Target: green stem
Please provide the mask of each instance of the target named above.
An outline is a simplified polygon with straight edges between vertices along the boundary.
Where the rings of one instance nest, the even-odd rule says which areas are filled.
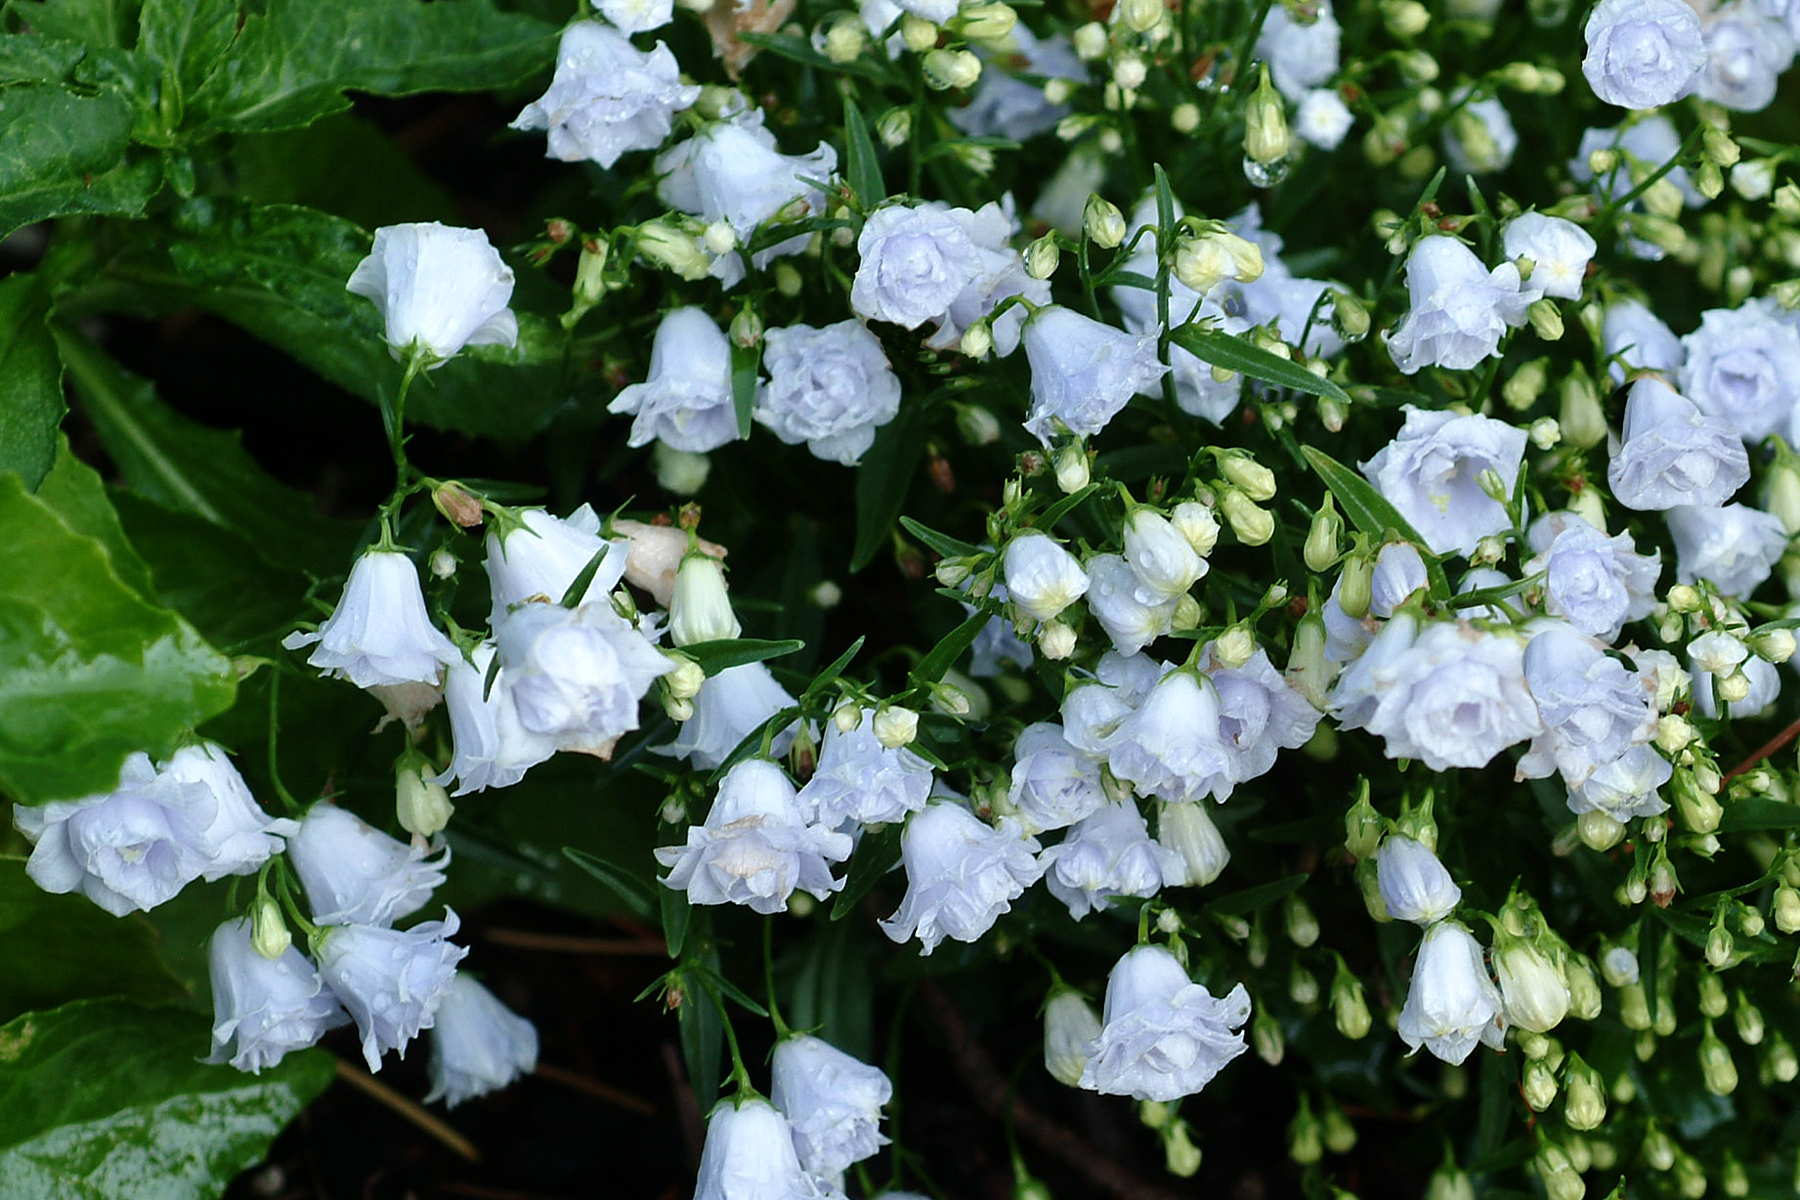
[[[278,709],[281,673],[278,667],[273,670],[270,680],[268,724],[268,770],[272,786],[287,812],[298,815],[300,806],[282,780],[279,768],[277,751],[279,730]]]
[[[738,1041],[723,998],[714,988],[707,986],[706,991],[717,1009],[733,1065],[729,1081],[733,1084],[740,1098],[745,1094],[758,1095],[743,1059]]]
[[[776,992],[772,948],[774,920],[772,916],[765,916],[763,922],[762,952],[767,996],[767,1008],[772,1022],[775,1028],[778,1041],[786,1039],[792,1032],[780,1013]]]

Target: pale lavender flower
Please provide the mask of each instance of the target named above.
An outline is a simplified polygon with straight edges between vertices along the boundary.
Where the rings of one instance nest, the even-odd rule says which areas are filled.
[[[357,264],[345,289],[374,301],[384,311],[385,339],[397,357],[417,348],[433,366],[454,356],[466,345],[515,345],[518,321],[508,306],[515,278],[482,231],[448,227],[434,222],[388,226],[376,230],[371,253]]]
[[[1607,478],[1615,499],[1625,507],[1640,511],[1672,509],[1679,506],[1716,507],[1725,503],[1750,477],[1749,458],[1737,433],[1723,420],[1703,414],[1695,404],[1658,379],[1644,378],[1633,384],[1627,396],[1621,446],[1608,465]]]
[[[946,936],[962,942],[976,942],[1030,885],[1038,880],[1042,870],[1035,857],[1040,846],[1012,818],[1001,818],[997,827],[984,824],[958,802],[934,802],[908,819],[902,838],[902,857],[909,889],[895,913],[879,923],[884,933],[896,943],[918,936],[921,954],[929,955]]]
[[[1544,726],[1517,767],[1518,778],[1544,777],[1557,770],[1570,788],[1579,787],[1599,768],[1625,755],[1635,745],[1648,741],[1655,731],[1656,713],[1651,692],[1640,677],[1603,651],[1595,642],[1564,627],[1538,632],[1527,646],[1523,662],[1526,680]]]
[[[1119,725],[1108,746],[1109,765],[1116,778],[1133,784],[1140,795],[1154,795],[1170,801],[1193,801],[1209,795],[1222,801],[1232,791],[1235,747],[1228,747],[1222,736],[1219,693],[1212,680],[1191,669],[1179,669],[1164,676],[1143,700],[1142,705]]]
[[[1485,766],[1500,750],[1538,734],[1542,725],[1523,676],[1523,640],[1510,634],[1483,631],[1465,623],[1433,623],[1386,664],[1376,706],[1363,727],[1385,739],[1388,758],[1420,758],[1431,770]],[[1353,668],[1338,684],[1341,693],[1357,673]],[[1354,728],[1345,715],[1340,727]],[[1367,654],[1373,654],[1381,644],[1380,638]]]
[[[1584,28],[1587,50],[1581,69],[1597,97],[1605,103],[1631,109],[1649,109],[1671,103],[1691,91],[1707,57],[1699,17],[1693,8],[1678,0],[1602,0],[1591,13]]]
[[[1096,812],[1106,802],[1097,760],[1069,743],[1060,724],[1042,721],[1022,729],[1014,745],[1014,765],[1011,772],[1008,798],[1026,831],[1033,834],[1064,828]],[[1113,689],[1095,684],[1106,694],[1113,695]],[[1121,703],[1121,717],[1127,711]]]
[[[874,1155],[888,1140],[879,1130],[880,1110],[892,1097],[892,1085],[883,1071],[859,1060],[818,1037],[799,1033],[779,1041],[773,1053],[771,1068],[771,1100],[791,1125],[795,1149],[804,1170],[824,1178],[836,1177],[853,1164]]]
[[[1170,368],[1158,361],[1155,335],[1130,335],[1063,307],[1052,305],[1038,309],[1025,323],[1022,339],[1031,371],[1033,405],[1024,426],[1048,446],[1058,425],[1081,437],[1099,433],[1135,394],[1147,394]]]
[[[566,28],[558,49],[554,79],[544,96],[527,106],[510,126],[519,130],[548,130],[547,156],[569,162],[588,160],[609,168],[626,152],[656,148],[670,135],[674,114],[692,105],[700,97],[700,87],[680,83],[680,69],[672,52],[660,41],[651,52],[637,50],[623,34],[600,21],[577,21]]]
[[[967,222],[957,216],[974,217],[968,210],[952,210],[930,205],[886,205],[870,215],[858,238],[859,265],[851,290],[851,310],[866,319],[887,321],[911,329],[944,315],[963,291],[983,278],[989,268]]]
[[[1516,484],[1527,439],[1526,431],[1494,418],[1426,410],[1404,405],[1405,421],[1396,438],[1360,467],[1363,473],[1413,527],[1435,554],[1471,553],[1482,537],[1507,530],[1511,523],[1504,506],[1487,494],[1479,482],[1483,472],[1494,471],[1509,495]]]
[[[1509,260],[1530,259],[1533,264],[1528,287],[1541,291],[1545,296],[1572,300],[1580,298],[1587,268],[1597,248],[1595,241],[1584,229],[1570,221],[1531,211],[1508,221],[1503,230],[1503,250]]]
[[[450,765],[432,781],[444,785],[456,780],[455,796],[516,784],[530,768],[550,758],[557,750],[557,738],[530,730],[521,723],[507,670],[498,668],[489,687],[489,675],[496,652],[493,642],[477,645],[468,661],[459,657],[447,670],[444,686],[445,702],[452,730],[453,756]]]
[[[1788,546],[1788,534],[1778,517],[1738,503],[1716,507],[1675,506],[1666,516],[1677,551],[1677,579],[1684,584],[1705,578],[1726,594],[1747,598],[1768,576]]]
[[[459,656],[454,644],[430,622],[416,568],[410,558],[402,552],[375,548],[364,552],[354,564],[336,609],[315,632],[294,631],[280,643],[289,650],[316,644],[307,661],[329,677],[344,678],[362,689],[409,683],[437,684],[444,666]]]
[[[1399,1019],[1398,1033],[1412,1051],[1423,1047],[1443,1061],[1460,1065],[1480,1041],[1498,1050],[1503,1043],[1506,1021],[1501,997],[1484,964],[1482,949],[1467,928],[1457,921],[1444,920],[1427,929],[1417,955],[1408,994]]]
[[[497,629],[510,609],[536,597],[559,603],[588,563],[605,547],[606,553],[578,603],[604,600],[623,578],[631,546],[625,537],[606,542],[600,536],[600,519],[585,503],[565,518],[559,518],[540,508],[522,510],[515,525],[495,520],[486,538],[485,570],[489,578],[492,601],[488,623]]]
[[[1794,438],[1796,409],[1800,402],[1800,328],[1758,306],[1747,305],[1734,309],[1713,309],[1702,313],[1700,328],[1682,338],[1685,355],[1679,374],[1680,389],[1702,412],[1728,422],[1748,443],[1756,443],[1773,433]]]
[[[798,800],[809,820],[829,829],[843,829],[848,822],[858,825],[883,824],[903,820],[908,814],[924,807],[934,779],[932,766],[908,747],[885,748],[874,733],[873,711],[864,711],[856,727],[846,734],[833,722],[826,725],[815,772],[799,792]]]
[[[437,1009],[428,1071],[433,1085],[424,1102],[429,1103],[442,1099],[449,1108],[503,1087],[536,1069],[539,1046],[538,1034],[531,1022],[512,1012],[485,987],[460,972],[454,976]]]
[[[717,1103],[709,1116],[693,1200],[843,1200],[843,1192],[801,1168],[790,1123],[771,1103],[760,1098],[742,1100],[734,1098]]]
[[[1673,374],[1681,369],[1685,356],[1681,340],[1643,303],[1623,297],[1607,305],[1604,313],[1602,339],[1608,357],[1619,360],[1608,365],[1609,375],[1615,385],[1624,383],[1628,370],[1653,370]]]
[[[446,909],[446,920],[425,922],[404,931],[363,925],[334,925],[323,928],[313,942],[321,977],[356,1021],[367,1068],[378,1072],[383,1051],[404,1048],[419,1032],[432,1027],[457,965],[468,951],[445,940],[456,933],[460,923],[454,912]]]
[[[1002,559],[1007,596],[1020,613],[1035,620],[1046,621],[1056,618],[1067,606],[1083,596],[1089,588],[1089,578],[1076,558],[1042,531],[1028,529],[1021,531],[1007,542]]]
[[[1661,571],[1660,553],[1648,556],[1637,553],[1629,533],[1609,537],[1574,512],[1562,511],[1539,518],[1529,529],[1528,541],[1535,554],[1522,568],[1528,574],[1544,572],[1544,610],[1565,620],[1578,631],[1610,642],[1616,639],[1626,621],[1640,619],[1650,613],[1656,605],[1655,587]]]
[[[1090,1057],[1079,1080],[1080,1087],[1106,1094],[1128,1095],[1141,1100],[1172,1101],[1198,1092],[1247,1047],[1240,1029],[1250,1015],[1250,1000],[1241,982],[1222,998],[1214,998],[1206,987],[1192,982],[1175,956],[1161,946],[1141,945],[1125,954],[1109,974],[1101,1033],[1089,1046]]]
[[[1448,916],[1460,902],[1461,891],[1433,851],[1413,838],[1396,833],[1384,837],[1376,856],[1378,890],[1391,917],[1427,927]]]
[[[738,438],[738,423],[733,399],[730,344],[715,322],[702,309],[692,306],[673,309],[663,315],[652,343],[649,372],[646,382],[627,386],[608,405],[609,412],[635,415],[627,444],[636,448],[656,440],[676,450],[702,454]]]
[[[288,860],[304,885],[315,923],[322,925],[352,924],[387,927],[421,909],[430,899],[432,891],[443,882],[450,855],[447,845],[433,859],[422,841],[409,844],[398,841],[332,803],[320,801],[307,811],[296,833],[289,838]]]
[[[1755,4],[1739,0],[1710,13],[1704,24],[1705,62],[1694,83],[1695,94],[1738,112],[1758,112],[1768,107],[1776,96],[1780,75],[1794,62],[1796,40],[1782,22],[1761,12]]]
[[[1271,6],[1258,36],[1254,54],[1268,63],[1272,82],[1289,101],[1301,102],[1310,90],[1326,82],[1340,70],[1339,47],[1341,31],[1329,0],[1320,1],[1311,20],[1295,14],[1280,4]]]
[[[201,832],[200,848],[212,859],[202,876],[210,881],[229,875],[246,875],[258,869],[273,855],[282,852],[284,838],[292,836],[300,826],[289,818],[269,818],[258,804],[223,748],[209,742],[183,747],[157,769],[184,784],[200,784],[208,788],[217,804],[214,816]]]
[[[1150,838],[1145,820],[1134,804],[1111,801],[1074,824],[1063,841],[1043,851],[1040,862],[1048,890],[1068,907],[1071,917],[1079,921],[1090,912],[1110,908],[1114,896],[1149,897],[1160,891],[1166,875],[1177,871],[1181,865],[1177,856]]]
[[[498,653],[520,724],[528,732],[555,739],[557,748],[608,758],[619,737],[639,727],[639,704],[657,678],[675,669],[675,662],[654,646],[643,633],[602,600],[572,609],[539,600],[511,610],[496,630]]]
[[[291,945],[272,961],[253,948],[251,920],[240,918],[221,923],[209,941],[208,961],[213,1003],[212,1053],[203,1061],[229,1064],[238,1070],[255,1073],[278,1064],[288,1052],[314,1045],[325,1031],[350,1023],[351,1018],[331,991],[326,988],[313,964]]]
[[[693,699],[694,715],[682,723],[674,741],[651,748],[655,752],[688,760],[696,769],[711,770],[719,767],[744,738],[782,710],[794,706],[794,697],[776,681],[765,663],[758,662],[729,667],[707,678]],[[785,755],[799,729],[798,718],[775,735],[769,751],[775,756]]]
[[[1156,605],[1147,605],[1138,599],[1139,580],[1122,555],[1101,554],[1089,557],[1084,564],[1089,583],[1085,598],[1089,612],[1100,624],[1119,653],[1132,656],[1157,638],[1172,631],[1174,610],[1178,601],[1172,599]]]
[[[766,331],[762,364],[769,377],[758,386],[753,417],[788,445],[804,442],[817,458],[854,466],[873,443],[877,430],[898,415],[902,389],[877,338],[856,320],[847,320],[822,328],[800,325]]]
[[[1417,241],[1407,257],[1405,275],[1410,297],[1409,310],[1400,323],[1385,336],[1391,358],[1403,373],[1411,375],[1427,365],[1467,371],[1498,352],[1505,331],[1523,325],[1536,293],[1523,287],[1516,264],[1505,262],[1489,271],[1466,245],[1449,236],[1434,235]]]

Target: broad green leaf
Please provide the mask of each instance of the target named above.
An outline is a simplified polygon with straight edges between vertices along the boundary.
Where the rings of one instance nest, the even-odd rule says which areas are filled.
[[[347,112],[323,119],[305,128],[234,140],[229,151],[238,195],[258,205],[303,205],[369,227],[400,222],[440,221],[453,224],[458,221],[456,205],[442,186],[425,174],[408,155],[396,154],[393,141],[371,122]]]
[[[794,1028],[814,1028],[830,1044],[855,1057],[867,1060],[873,1050],[873,991],[880,973],[854,923],[837,922],[813,925],[813,933],[796,950],[801,962],[782,1005],[785,1018]]]
[[[30,7],[27,19],[32,28],[46,37],[66,39],[93,49],[111,47],[128,49],[135,43],[140,0],[45,0]]]
[[[184,96],[191,95],[201,87],[229,49],[238,32],[239,15],[236,0],[143,0],[139,16],[137,50],[165,66],[164,79],[176,83]]]
[[[730,668],[791,654],[803,649],[804,643],[796,639],[772,640],[740,638],[697,643],[679,648],[680,652],[693,658],[709,677]]]
[[[1303,873],[1288,876],[1221,897],[1207,904],[1206,908],[1209,913],[1222,916],[1245,915],[1256,911],[1296,890],[1311,877]]]
[[[37,498],[53,510],[75,533],[94,540],[104,548],[114,571],[125,585],[141,597],[161,599],[155,589],[151,572],[128,536],[104,484],[95,470],[73,456],[64,438],[59,437],[56,463],[37,490]]]
[[[505,86],[553,65],[556,28],[524,14],[499,12],[484,0],[270,0],[261,12],[248,16],[232,52],[189,104],[204,131],[252,132],[294,128],[350,106],[346,90],[391,96],[433,91],[479,91]]]
[[[565,847],[563,852],[572,862],[598,880],[622,900],[632,914],[646,920],[659,910],[657,889],[638,875],[623,867],[575,847]]]
[[[34,803],[89,794],[116,785],[120,764],[134,750],[166,755],[184,731],[230,706],[236,688],[232,666],[173,613],[148,603],[122,581],[102,543],[78,533],[40,498],[27,494],[16,476],[0,475],[0,580],[0,785],[15,801]]]
[[[35,275],[19,274],[0,280],[0,470],[18,473],[28,489],[35,490],[49,471],[57,453],[57,431],[65,410],[61,381],[61,364],[46,321],[50,306],[48,293]]]
[[[1333,398],[1348,405],[1350,399],[1336,383],[1316,375],[1300,365],[1271,353],[1236,335],[1189,325],[1177,327],[1170,332],[1170,340],[1209,364],[1238,372],[1250,378],[1309,394]]]
[[[190,1010],[146,1007],[120,1000],[85,1000],[19,1017],[0,1028],[0,1200],[196,1200],[219,1196],[234,1177],[262,1160],[276,1134],[334,1078],[333,1058],[320,1051],[300,1052],[256,1076],[196,1061],[210,1046],[208,1018]]]
[[[48,1009],[76,1000],[116,996],[151,1002],[180,999],[184,990],[163,963],[157,951],[155,930],[141,915],[116,919],[79,894],[47,894],[27,877],[23,858],[0,857],[0,961],[10,966],[0,974],[0,1020],[9,1020],[28,1011]]]
[[[862,112],[853,99],[846,95],[843,102],[846,152],[846,178],[852,190],[865,209],[872,209],[886,199],[887,194],[875,148]]]
[[[708,1110],[718,1095],[723,1074],[724,1034],[719,1008],[701,982],[687,983],[685,970],[681,974],[685,992],[678,1013],[679,1034],[690,1084],[702,1110]],[[718,966],[717,950],[707,946],[703,953],[693,956],[700,965],[712,968],[715,974]]]
[[[1800,829],[1800,806],[1759,797],[1746,797],[1726,801],[1718,832],[1734,833],[1764,830]]]
[[[868,565],[887,544],[913,476],[925,450],[922,410],[918,403],[903,404],[898,417],[880,430],[870,450],[862,456],[856,479],[856,537],[850,567],[853,573]]]
[[[352,271],[370,251],[370,235],[353,224],[325,213],[292,206],[257,207],[203,199],[179,207],[172,226],[146,238],[154,252],[117,264],[116,277],[170,308],[192,304],[225,318],[291,355],[329,381],[371,401],[396,394],[403,373],[382,338],[384,322],[377,305],[344,289]],[[471,348],[419,379],[407,397],[407,419],[475,435],[520,440],[530,436],[545,416],[568,398],[561,382],[563,335],[553,322],[521,312],[518,346]]]
[[[59,325],[56,338],[77,393],[102,442],[131,492],[168,510],[185,513],[236,534],[270,564],[328,575],[342,570],[353,548],[360,526],[318,516],[309,497],[273,479],[240,444],[238,435],[210,428],[183,417],[161,402],[149,382],[133,377],[84,336]]]
[[[0,34],[0,85],[23,83],[51,83],[66,82],[75,66],[86,54],[86,48],[77,42],[28,34]]]
[[[82,97],[55,86],[34,84],[0,89],[0,128],[8,132],[0,142],[0,239],[24,225],[56,216],[76,214],[139,215],[160,186],[161,172],[156,159],[141,159],[127,153],[136,114],[131,104],[113,93]]]
[[[1439,560],[1428,549],[1424,540],[1392,504],[1361,476],[1314,447],[1302,446],[1301,451],[1308,463],[1333,494],[1356,529],[1377,540],[1394,532],[1413,543],[1425,563],[1433,597],[1441,600],[1450,598],[1450,591]]]

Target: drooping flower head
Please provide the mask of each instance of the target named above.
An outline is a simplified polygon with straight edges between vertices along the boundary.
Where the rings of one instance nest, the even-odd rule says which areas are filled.
[[[1605,103],[1631,109],[1649,109],[1671,103],[1691,91],[1707,58],[1699,17],[1693,8],[1679,0],[1602,0],[1591,13],[1583,30],[1588,49],[1581,68],[1596,96]]]
[[[484,986],[460,972],[454,976],[439,1005],[434,1023],[429,1069],[432,1085],[426,1103],[442,1099],[449,1108],[507,1085],[536,1067],[540,1039],[532,1023],[512,1012]]]
[[[260,868],[272,855],[282,852],[284,838],[291,837],[300,826],[289,818],[270,818],[258,804],[223,748],[209,742],[182,747],[158,771],[186,784],[198,783],[208,789],[217,805],[212,820],[201,831],[200,849],[211,859],[202,876],[209,881],[232,875],[246,875]]]
[[[1466,245],[1451,236],[1435,235],[1418,240],[1406,259],[1405,277],[1410,296],[1409,312],[1386,337],[1390,354],[1401,372],[1411,375],[1427,365],[1466,371],[1497,352],[1506,331],[1524,324],[1529,306],[1539,293],[1523,287],[1516,264],[1507,261],[1489,271]]]
[[[1214,998],[1206,987],[1192,982],[1175,956],[1162,946],[1141,945],[1121,957],[1108,978],[1101,1033],[1090,1045],[1090,1058],[1080,1078],[1080,1087],[1106,1094],[1128,1095],[1141,1100],[1173,1101],[1198,1092],[1247,1047],[1240,1028],[1250,1015],[1250,1000],[1242,983],[1222,998]]]
[[[326,988],[315,966],[291,945],[276,959],[267,959],[252,946],[252,921],[242,918],[221,923],[210,939],[208,957],[213,1004],[212,1054],[204,1061],[216,1063],[227,1062],[237,1070],[255,1073],[278,1064],[288,1052],[312,1046],[326,1030],[348,1024],[351,1019],[334,994]]]
[[[1501,997],[1485,966],[1481,947],[1462,923],[1445,919],[1429,927],[1418,950],[1408,994],[1397,1026],[1400,1037],[1414,1051],[1422,1046],[1442,1061],[1460,1065],[1480,1041],[1498,1049],[1502,1045],[1506,1024]]]
[[[1724,504],[1750,477],[1748,456],[1736,431],[1723,420],[1702,413],[1694,403],[1660,380],[1645,377],[1633,384],[1627,396],[1621,448],[1608,465],[1607,480],[1615,498],[1625,507],[1641,511],[1670,509],[1680,505],[1714,507]]]
[[[892,1084],[881,1070],[851,1056],[818,1037],[802,1034],[783,1039],[774,1049],[771,1068],[771,1100],[792,1127],[794,1145],[802,1166],[813,1174],[830,1179],[873,1154],[889,1140],[879,1132],[880,1110],[892,1098]]]
[[[371,300],[383,309],[386,340],[397,358],[416,347],[433,366],[449,359],[467,345],[515,345],[518,321],[508,306],[515,278],[481,230],[451,228],[434,222],[389,226],[376,230],[372,252],[357,265],[345,288]]]
[[[1405,423],[1392,441],[1361,467],[1364,474],[1438,554],[1471,553],[1481,537],[1505,530],[1511,524],[1504,507],[1485,492],[1479,480],[1484,472],[1493,470],[1509,495],[1517,480],[1527,439],[1525,430],[1493,418],[1425,410],[1405,405]]]
[[[921,954],[929,954],[946,937],[965,942],[977,941],[1026,889],[1040,877],[1042,868],[1035,858],[1039,845],[1010,818],[1002,818],[996,826],[987,825],[956,801],[934,801],[908,819],[902,838],[902,858],[909,887],[896,913],[880,923],[883,932],[897,943],[918,935]]]
[[[694,715],[682,724],[674,741],[651,748],[654,752],[688,760],[697,769],[710,770],[718,768],[745,737],[795,702],[794,697],[776,680],[765,663],[755,662],[729,667],[707,678],[693,699]],[[797,735],[800,721],[796,720],[774,735],[769,752],[778,756],[785,754]]]
[[[431,1028],[459,963],[468,950],[445,941],[460,928],[455,912],[446,910],[446,920],[425,922],[404,931],[365,925],[336,925],[324,927],[313,943],[321,977],[356,1021],[366,1062],[371,1071],[379,1071],[381,1055],[388,1049],[403,1049],[421,1030]]]
[[[609,168],[626,152],[656,148],[671,134],[673,116],[699,99],[700,87],[680,83],[680,69],[672,52],[660,41],[651,52],[637,50],[624,34],[599,21],[575,21],[565,30],[557,54],[555,76],[544,96],[528,105],[510,127],[520,130],[548,130],[547,156],[567,162],[591,161]]]
[[[491,529],[486,539],[485,565],[493,601],[488,622],[496,629],[510,609],[538,596],[557,604],[591,560],[605,548],[607,552],[578,603],[601,600],[615,588],[624,575],[632,543],[623,537],[607,542],[600,537],[600,519],[586,503],[562,519],[540,508],[522,510],[517,526]]]
[[[1062,842],[1045,850],[1040,859],[1047,889],[1068,907],[1072,918],[1079,920],[1091,912],[1111,907],[1114,896],[1149,897],[1160,891],[1167,875],[1176,874],[1181,866],[1176,855],[1150,838],[1145,820],[1133,803],[1110,801],[1072,826]]]
[[[1433,851],[1415,839],[1395,833],[1383,839],[1376,857],[1379,890],[1389,914],[1397,919],[1428,926],[1448,916],[1460,901],[1461,891]]]
[[[557,748],[608,758],[619,737],[639,726],[639,704],[657,678],[675,669],[675,662],[651,644],[644,634],[603,601],[571,608],[539,601],[513,609],[496,630],[498,652],[521,727],[532,733],[555,739]]]
[[[1032,377],[1032,408],[1024,425],[1047,446],[1057,423],[1081,437],[1099,433],[1135,394],[1146,394],[1170,369],[1157,360],[1156,336],[1128,334],[1061,306],[1042,307],[1025,323],[1023,339]]]
[[[1010,776],[1009,801],[1027,832],[1034,834],[1068,827],[1098,810],[1105,801],[1097,760],[1068,743],[1062,725],[1042,721],[1022,729],[1014,745],[1015,762]]]
[[[521,722],[508,673],[502,668],[495,670],[489,687],[490,670],[494,670],[495,645],[489,641],[475,648],[469,661],[459,658],[448,669],[443,689],[452,732],[454,753],[450,765],[433,780],[445,786],[456,780],[455,796],[516,784],[531,767],[550,758],[558,750],[556,737],[527,729]]]
[[[722,1100],[709,1115],[693,1200],[842,1200],[842,1193],[803,1168],[797,1154],[793,1129],[786,1118],[766,1099]]]
[[[856,727],[846,734],[834,722],[826,726],[815,773],[800,790],[798,800],[811,820],[828,829],[842,829],[848,821],[860,825],[890,823],[924,807],[934,780],[932,766],[908,747],[884,747],[874,732],[873,712],[864,712]]]
[[[289,841],[288,859],[305,887],[315,922],[322,925],[351,924],[387,927],[419,910],[429,901],[432,891],[443,882],[449,855],[448,846],[433,859],[425,845],[401,843],[331,802],[314,803]]]
[[[663,316],[653,340],[647,381],[627,386],[608,404],[608,411],[635,415],[627,444],[636,448],[657,440],[677,450],[703,454],[738,438],[738,424],[732,396],[730,344],[715,322],[702,309],[690,306],[670,310]]]
[[[1660,553],[1648,556],[1637,553],[1629,533],[1609,537],[1574,512],[1562,511],[1539,518],[1528,531],[1528,541],[1535,554],[1522,568],[1529,574],[1545,572],[1544,599],[1546,612],[1564,619],[1579,632],[1610,642],[1617,638],[1625,622],[1647,616],[1655,606],[1655,587],[1661,571]]]
[[[353,566],[336,610],[316,632],[295,631],[284,638],[281,645],[291,650],[316,645],[307,661],[330,677],[343,678],[362,688],[415,683],[437,684],[444,666],[459,656],[454,644],[430,622],[416,567],[405,553],[375,547],[364,552]]]

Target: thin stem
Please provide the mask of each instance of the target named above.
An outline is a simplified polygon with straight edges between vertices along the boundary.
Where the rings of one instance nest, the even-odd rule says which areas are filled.
[[[790,1035],[791,1029],[784,1020],[779,1009],[776,991],[772,949],[774,920],[771,916],[765,916],[763,922],[762,952],[767,996],[766,1003],[769,1015],[775,1029],[778,1041],[785,1039]]]
[[[730,1081],[740,1094],[745,1093],[757,1094],[742,1056],[739,1044],[722,995],[712,987],[707,986],[706,991],[717,1009],[733,1065]]]
[[[277,667],[271,674],[269,692],[268,732],[267,736],[268,754],[268,770],[272,786],[287,812],[297,814],[300,810],[300,806],[282,780],[279,768],[277,751],[279,730],[278,709],[281,672]]]

